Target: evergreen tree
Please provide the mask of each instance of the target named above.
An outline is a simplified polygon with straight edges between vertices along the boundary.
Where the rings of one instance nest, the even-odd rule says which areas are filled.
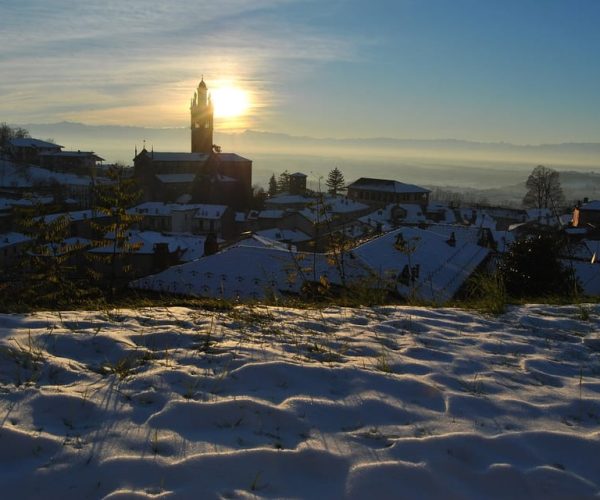
[[[289,172],[286,170],[280,174],[277,183],[277,192],[280,193],[289,192],[290,186],[290,176]]]
[[[95,249],[89,256],[98,264],[97,269],[92,271],[92,276],[107,285],[108,298],[112,299],[119,288],[126,286],[130,276],[131,270],[128,260],[129,254],[138,249],[140,245],[130,242],[129,229],[141,219],[136,215],[130,214],[126,211],[135,204],[141,194],[136,185],[135,180],[128,178],[124,175],[124,167],[118,164],[108,170],[107,176],[110,182],[95,187],[94,194],[95,203],[94,210],[100,215],[104,215],[104,222],[96,223],[92,225],[100,237],[94,242]]]
[[[269,181],[268,190],[268,195],[270,196],[274,196],[277,194],[278,190],[278,186],[277,181],[274,174],[273,173]]]
[[[336,167],[330,171],[327,179],[326,184],[328,188],[328,192],[334,196],[344,189],[345,182],[344,177],[341,171]]]
[[[2,291],[5,301],[13,303],[21,302],[28,306],[38,305],[47,307],[72,305],[85,294],[83,289],[78,287],[76,281],[76,269],[72,262],[72,257],[83,248],[80,244],[66,242],[70,235],[70,217],[66,214],[40,215],[44,208],[37,204],[33,209],[22,211],[18,216],[18,227],[30,240],[18,264],[8,270],[3,278],[4,284]]]
[[[510,296],[519,298],[524,297],[570,296],[577,291],[577,284],[571,269],[562,264],[561,257],[565,242],[558,234],[544,233],[514,242],[503,256],[499,264],[499,274],[503,281],[507,292]]]

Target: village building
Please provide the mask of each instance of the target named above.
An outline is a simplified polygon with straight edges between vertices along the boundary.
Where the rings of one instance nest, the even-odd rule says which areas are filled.
[[[143,191],[143,201],[175,202],[182,201],[195,203],[224,204],[240,210],[249,207],[252,190],[252,161],[234,153],[223,153],[213,142],[213,106],[204,80],[201,80],[190,105],[191,123],[191,152],[155,152],[152,148],[149,152],[145,147],[134,157],[134,177]]]
[[[236,214],[233,209],[225,205],[164,203],[160,202],[146,202],[130,209],[128,213],[140,217],[137,226],[141,229],[155,231],[179,233],[207,234],[212,233],[219,237],[229,239],[235,236],[236,232],[235,219]]]
[[[352,183],[348,187],[348,198],[375,205],[386,205],[390,203],[403,203],[418,204],[424,207],[428,205],[430,190],[414,185],[391,180],[368,178],[363,177]]]
[[[573,227],[578,228],[586,229],[588,233],[595,236],[600,235],[600,200],[587,201],[589,200],[585,198],[583,204],[579,204],[573,209],[572,222]]]

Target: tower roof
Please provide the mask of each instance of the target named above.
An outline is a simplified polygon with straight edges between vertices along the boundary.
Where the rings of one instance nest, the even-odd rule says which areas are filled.
[[[207,87],[203,79],[203,76],[201,80],[201,81],[198,86],[199,88],[203,88],[206,89]]]

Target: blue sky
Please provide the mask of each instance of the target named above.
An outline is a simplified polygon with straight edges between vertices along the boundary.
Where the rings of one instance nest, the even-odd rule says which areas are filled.
[[[93,124],[119,124],[167,127],[188,125],[188,103],[202,73],[210,87],[228,81],[248,91],[254,104],[240,127],[321,137],[353,137],[448,138],[523,143],[600,141],[600,1],[596,0],[344,0],[324,1],[302,0],[141,1],[103,0],[0,0],[0,120],[12,123],[46,123],[67,120]]]

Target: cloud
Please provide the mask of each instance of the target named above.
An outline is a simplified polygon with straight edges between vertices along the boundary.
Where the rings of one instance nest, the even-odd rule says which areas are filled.
[[[187,104],[201,73],[209,79],[234,79],[251,91],[255,110],[264,115],[279,99],[276,89],[287,81],[330,61],[349,60],[356,56],[356,40],[313,27],[297,11],[309,12],[316,5],[310,0],[226,0],[218,2],[179,0],[173,2],[108,0],[103,2],[61,0],[50,2],[39,0],[20,0],[4,7],[0,25],[5,43],[0,47],[0,115],[3,120],[15,122],[52,121],[64,119],[78,120],[90,123],[123,123],[160,126],[181,125],[187,123]],[[292,6],[295,14],[289,16]]]

